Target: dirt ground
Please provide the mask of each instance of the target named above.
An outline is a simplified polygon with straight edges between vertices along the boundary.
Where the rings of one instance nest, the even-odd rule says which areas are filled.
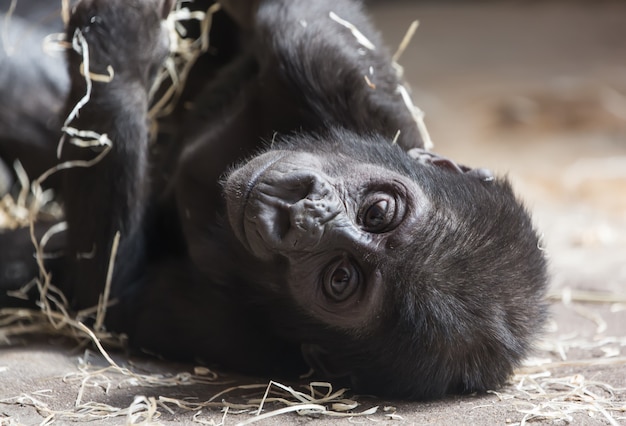
[[[398,44],[412,19],[420,19],[420,26],[410,47],[401,58],[417,104],[422,108],[437,151],[466,164],[487,167],[510,176],[515,188],[532,211],[550,259],[552,314],[546,331],[535,354],[506,387],[484,395],[453,397],[442,401],[411,403],[358,397],[354,414],[379,406],[375,413],[360,417],[299,416],[292,413],[266,419],[259,424],[453,424],[480,425],[503,424],[626,424],[626,3],[617,1],[573,2],[381,2],[371,4],[372,12],[390,47]],[[267,383],[250,378],[238,378],[222,373],[212,385],[195,383],[209,375],[199,369],[194,376],[171,376],[181,372],[193,373],[193,367],[138,360],[131,362],[118,354],[115,360],[135,373],[97,370],[108,365],[99,355],[88,355],[89,366],[84,365],[84,349],[73,349],[51,337],[0,348],[0,425],[53,423],[61,424],[93,418],[94,424],[140,423],[189,424],[194,422],[234,424],[252,419],[250,412],[239,414],[235,405],[225,414],[206,402],[220,391],[237,384]],[[264,390],[245,389],[236,396],[218,395],[213,401],[245,402],[263,395]],[[147,387],[146,373],[161,373],[161,379]],[[264,413],[285,405],[267,404]],[[193,409],[204,405],[200,413],[181,406],[183,402]],[[346,405],[328,405],[328,409],[343,410]]]

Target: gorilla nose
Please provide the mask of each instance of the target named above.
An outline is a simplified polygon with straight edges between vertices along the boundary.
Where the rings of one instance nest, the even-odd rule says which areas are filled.
[[[328,225],[341,212],[341,204],[335,188],[331,186],[325,177],[315,172],[303,171],[295,171],[283,175],[266,183],[270,185],[264,192],[268,196],[263,198],[261,209],[265,214],[259,216],[260,221],[258,230],[266,242],[271,245],[274,250],[281,252],[288,250],[308,251],[318,246]]]
[[[289,216],[292,233],[298,234],[303,238],[307,237],[310,239],[321,236],[325,226],[329,222],[339,213],[329,198],[312,199],[307,197],[290,206],[289,209]]]

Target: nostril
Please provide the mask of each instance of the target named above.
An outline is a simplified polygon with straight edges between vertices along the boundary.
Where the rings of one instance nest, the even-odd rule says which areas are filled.
[[[315,189],[317,180],[315,176],[311,175],[298,175],[284,182],[284,191],[282,199],[289,204],[295,204],[299,201],[306,198],[315,197]]]
[[[260,201],[256,205],[256,215],[253,220],[256,232],[268,246],[277,251],[308,248],[316,246],[324,233],[325,224],[336,215],[339,207],[333,194],[333,189],[324,177],[306,170],[299,170],[283,174],[278,172],[271,178],[259,183],[257,187],[256,198]]]

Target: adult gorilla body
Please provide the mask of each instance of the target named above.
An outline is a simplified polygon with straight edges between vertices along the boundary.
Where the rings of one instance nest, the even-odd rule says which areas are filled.
[[[148,91],[166,50],[160,22],[171,6],[165,0],[84,0],[75,7],[66,33],[71,40],[79,29],[90,49],[90,72],[105,75],[110,65],[116,72],[111,82],[93,81],[92,96],[69,126],[107,136],[113,146],[102,161],[90,167],[65,170],[61,188],[69,229],[60,244],[67,250],[64,259],[49,264],[75,310],[94,305],[101,293],[114,234],[121,233],[112,293],[121,302],[109,311],[107,327],[128,333],[132,346],[178,359],[201,359],[243,371],[268,374],[292,374],[304,371],[305,362],[325,377],[349,382],[356,391],[406,398],[436,397],[446,393],[484,390],[500,385],[525,354],[544,317],[545,264],[530,219],[505,180],[491,179],[424,152],[416,125],[397,91],[399,83],[388,56],[357,5],[349,1],[225,1],[226,14],[215,16],[217,29],[237,37],[225,44],[223,55],[206,59],[204,71],[196,73],[186,100],[194,105],[163,124],[176,144],[149,156],[147,123]],[[67,58],[71,81],[65,114],[84,96],[86,79],[79,72],[82,56],[71,50]],[[364,47],[348,29],[329,18],[330,11],[353,22],[376,47]],[[65,143],[62,160],[89,160],[99,153]],[[6,160],[18,156],[8,135],[0,134],[0,153]],[[3,233],[0,243],[24,245],[23,232]],[[48,140],[39,151],[47,163],[54,140]],[[5,289],[16,285],[15,276],[0,283]],[[12,258],[11,265],[28,260]],[[390,142],[399,130],[398,143]]]

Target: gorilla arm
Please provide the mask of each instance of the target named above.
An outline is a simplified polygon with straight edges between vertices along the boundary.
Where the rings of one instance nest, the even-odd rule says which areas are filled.
[[[195,130],[186,143],[181,158],[176,181],[176,197],[184,231],[192,257],[201,268],[205,263],[201,259],[212,249],[197,235],[206,235],[206,218],[222,201],[217,180],[234,163],[250,156],[276,136],[305,131],[324,134],[329,128],[345,128],[359,135],[381,134],[390,143],[399,132],[398,145],[406,149],[424,147],[417,126],[398,89],[401,82],[379,37],[357,3],[345,0],[295,1],[274,0],[252,1],[229,0],[223,5],[240,26],[245,40],[241,55],[221,72],[198,96],[194,113],[198,118],[187,127]],[[361,37],[356,37],[341,17],[348,19],[357,27]]]

